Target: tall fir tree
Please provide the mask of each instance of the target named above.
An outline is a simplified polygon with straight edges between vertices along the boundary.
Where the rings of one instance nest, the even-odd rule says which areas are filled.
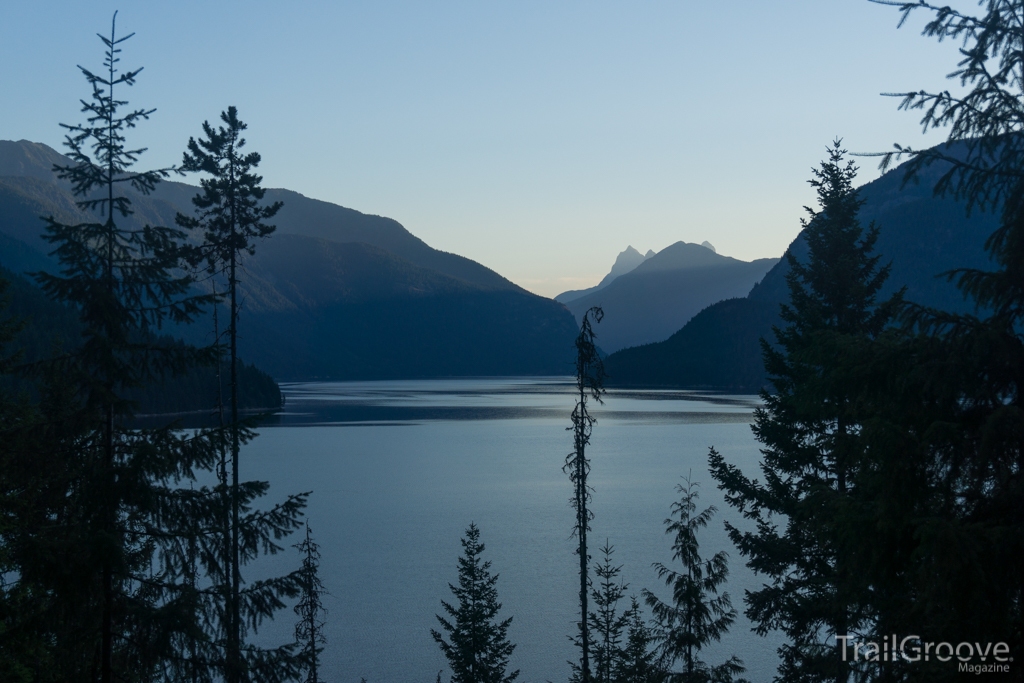
[[[721,639],[735,620],[736,613],[728,593],[718,591],[728,578],[728,556],[723,550],[708,559],[701,558],[697,532],[708,524],[717,509],[712,506],[697,514],[698,484],[684,477],[685,485],[676,485],[681,498],[671,506],[675,517],[665,520],[667,534],[674,535],[672,559],[681,565],[680,572],[661,563],[653,564],[658,575],[672,591],[672,602],[665,602],[646,589],[642,593],[651,610],[655,624],[654,639],[658,646],[660,668],[666,672],[667,679],[676,683],[723,683],[735,680],[744,670],[741,660],[734,656],[718,666],[710,666],[700,658],[700,652],[708,645]],[[681,671],[672,671],[672,667],[681,660]]]
[[[856,169],[837,140],[810,182],[817,192],[821,210],[810,210],[802,232],[810,253],[803,264],[788,252],[790,303],[780,309],[785,328],[775,328],[777,348],[762,340],[764,362],[775,392],[762,391],[763,406],[755,411],[754,435],[762,445],[764,483],[749,479],[712,448],[710,454],[711,471],[728,502],[756,523],[756,531],[743,531],[727,523],[730,536],[755,572],[765,576],[771,583],[747,595],[747,614],[762,634],[778,627],[788,639],[781,649],[780,677],[786,680],[847,682],[851,665],[836,644],[852,632],[870,626],[869,599],[852,568],[857,556],[845,531],[852,522],[847,512],[857,497],[856,475],[864,464],[863,442],[859,438],[862,426],[855,400],[861,388],[856,364],[838,362],[854,350],[876,340],[902,306],[902,292],[879,304],[875,299],[890,269],[878,266],[879,257],[872,254],[879,230],[873,223],[865,233],[857,218],[862,202],[853,186]]]
[[[224,504],[221,524],[220,561],[208,560],[208,573],[219,586],[223,597],[224,676],[228,683],[242,683],[257,670],[290,671],[300,664],[288,647],[269,651],[245,645],[245,637],[249,623],[254,625],[284,606],[281,598],[297,594],[299,573],[255,584],[243,591],[241,567],[259,556],[261,544],[254,537],[279,539],[297,527],[307,493],[289,497],[285,502],[273,508],[273,515],[248,514],[251,503],[268,489],[265,482],[239,483],[240,448],[253,434],[239,418],[238,355],[239,284],[243,257],[255,253],[255,240],[269,236],[276,228],[266,223],[280,210],[282,203],[263,204],[262,177],[254,173],[261,159],[257,152],[245,152],[246,140],[241,136],[248,126],[238,118],[237,108],[231,107],[221,114],[222,127],[203,122],[203,138],[189,140],[181,170],[206,174],[200,181],[202,191],[193,198],[196,216],[177,215],[178,226],[203,233],[203,241],[189,252],[191,264],[205,267],[215,284],[218,276],[226,276],[226,294],[228,302],[229,419],[226,432],[230,459],[222,458],[220,489]],[[275,553],[281,549],[272,543],[262,546]]]
[[[54,167],[59,178],[69,181],[81,207],[103,220],[72,225],[46,218],[46,235],[60,264],[60,274],[37,273],[35,277],[49,296],[78,310],[83,332],[81,344],[54,364],[60,365],[60,385],[71,388],[72,398],[63,420],[64,437],[51,453],[57,459],[48,479],[51,526],[25,541],[27,563],[20,567],[24,581],[39,581],[38,589],[52,591],[54,611],[49,621],[59,658],[49,676],[65,680],[146,680],[173,658],[176,635],[194,628],[198,615],[189,610],[181,572],[184,551],[175,521],[187,507],[180,485],[210,463],[210,444],[205,435],[189,436],[168,429],[138,430],[128,424],[133,409],[126,393],[170,374],[183,372],[202,355],[180,344],[161,343],[154,334],[165,322],[186,323],[199,313],[207,298],[190,294],[190,278],[179,274],[181,230],[133,223],[129,188],[140,194],[149,194],[169,170],[137,172],[131,169],[145,149],[128,147],[126,134],[154,112],[150,109],[125,110],[127,103],[115,93],[134,84],[140,70],[120,71],[120,46],[132,35],[117,37],[115,12],[109,37],[100,35],[106,49],[102,73],[80,67],[92,90],[91,99],[81,100],[86,123],[65,126],[69,165]]]
[[[451,683],[510,683],[518,677],[519,669],[507,674],[508,660],[516,646],[508,640],[507,632],[513,617],[497,621],[501,605],[497,600],[496,584],[499,576],[490,574],[491,561],[482,561],[481,556],[486,547],[479,540],[479,529],[471,523],[462,539],[463,555],[458,561],[458,586],[448,584],[458,603],[457,607],[442,600],[442,606],[449,619],[436,615],[444,634],[432,628],[431,635],[443,652],[452,671]]]
[[[603,310],[598,307],[593,307],[585,312],[581,322],[581,328],[575,342],[576,354],[575,373],[577,402],[571,416],[572,426],[566,429],[573,432],[574,450],[567,455],[563,468],[574,487],[574,496],[569,500],[576,514],[573,532],[579,542],[576,550],[579,560],[579,587],[580,620],[577,624],[578,634],[574,641],[580,649],[580,660],[578,664],[570,662],[576,676],[583,683],[591,682],[588,594],[590,586],[587,538],[593,513],[587,508],[592,496],[587,480],[591,465],[586,453],[596,419],[591,415],[587,406],[588,398],[601,403],[603,394],[604,366],[597,349],[591,319],[599,323],[603,317]]]
[[[892,354],[891,372],[900,382],[887,381],[875,397],[881,414],[892,394],[902,399],[898,420],[888,420],[910,446],[915,470],[924,485],[918,487],[906,532],[908,550],[900,569],[908,584],[901,592],[913,597],[902,605],[901,622],[923,624],[928,637],[945,641],[1008,642],[1015,657],[1024,649],[1024,488],[1024,264],[1024,83],[1019,75],[1024,71],[1024,3],[1020,0],[985,0],[976,16],[958,8],[922,2],[881,2],[901,10],[900,26],[914,13],[930,14],[922,32],[926,37],[960,42],[960,61],[949,75],[960,86],[953,91],[900,93],[902,110],[921,110],[923,130],[948,128],[947,145],[925,150],[897,145],[895,152],[883,155],[882,167],[908,154],[904,183],[918,179],[929,165],[940,171],[934,193],[963,201],[968,209],[998,212],[1000,224],[984,243],[992,261],[989,269],[957,269],[946,274],[976,306],[974,314],[954,315],[914,306],[906,319],[919,336]],[[950,680],[956,674],[923,665],[902,673],[915,680]]]

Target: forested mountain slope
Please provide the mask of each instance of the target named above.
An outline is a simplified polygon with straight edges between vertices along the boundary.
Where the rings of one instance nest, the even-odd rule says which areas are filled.
[[[285,202],[275,221],[278,231],[256,246],[256,254],[244,262],[241,354],[279,379],[416,377],[478,375],[561,374],[569,371],[576,323],[563,305],[530,293],[471,259],[433,249],[392,219],[365,214],[285,190],[268,190],[265,200]],[[18,273],[53,267],[40,216],[52,214],[64,223],[96,220],[78,208],[67,184],[54,178],[51,166],[67,162],[55,151],[39,143],[0,141],[0,247],[0,264]],[[134,224],[173,225],[176,212],[191,213],[196,186],[167,181],[148,197],[131,193]],[[209,341],[213,321],[203,320],[191,327],[172,330],[195,344]]]

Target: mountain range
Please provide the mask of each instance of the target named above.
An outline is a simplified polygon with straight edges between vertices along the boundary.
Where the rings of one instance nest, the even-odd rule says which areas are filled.
[[[597,285],[581,290],[569,290],[554,297],[555,300],[564,303],[577,299],[604,288],[618,277],[632,271],[647,259],[655,255],[654,250],[648,250],[647,254],[642,254],[630,245],[625,250],[619,253],[611,269]]]
[[[630,247],[616,259],[616,266],[634,264],[628,271],[616,275],[615,267],[595,289],[578,292],[566,292],[555,298],[563,301],[579,322],[586,311],[595,305],[601,307],[605,318],[595,329],[599,346],[607,353],[666,339],[705,307],[720,300],[745,295],[779,259],[760,259],[748,262],[717,254],[709,242],[702,245],[677,242],[655,254],[650,252],[644,257]]]
[[[487,267],[461,256],[433,249],[393,219],[366,214],[283,189],[268,189],[265,200],[285,202],[275,221],[278,230],[246,260],[242,288],[241,355],[278,379],[372,379],[483,375],[570,374],[577,323],[591,306],[602,306],[606,315],[597,329],[599,346],[608,353],[609,385],[706,387],[738,391],[758,390],[766,381],[760,361],[760,338],[771,339],[780,304],[788,299],[786,258],[746,262],[720,255],[710,246],[677,242],[656,253],[628,248],[617,257],[609,274],[594,288],[561,293],[554,302],[526,291]],[[995,215],[983,213],[965,214],[965,207],[952,199],[934,199],[930,189],[942,169],[934,166],[915,183],[904,186],[901,168],[861,187],[863,225],[875,221],[881,230],[875,250],[893,267],[883,297],[904,286],[908,300],[947,310],[966,310],[967,306],[954,285],[937,275],[956,267],[987,267],[983,243],[997,224]],[[67,164],[65,157],[41,143],[0,141],[0,265],[16,274],[57,268],[41,235],[44,214],[68,223],[96,220],[78,208],[67,184],[53,176],[53,164]],[[188,213],[197,187],[168,180],[149,196],[133,195],[133,224],[173,225],[177,212]],[[188,327],[165,331],[195,343],[209,343],[213,324],[206,319]],[[806,243],[800,235],[786,250],[798,259],[806,258]],[[11,289],[14,294],[29,292],[29,281]]]
[[[265,202],[285,202],[275,221],[277,229],[243,265],[240,354],[278,379],[354,379],[486,375],[565,374],[571,371],[573,341],[578,329],[570,312],[561,304],[526,291],[484,266],[464,257],[433,249],[394,220],[311,199],[291,190],[267,189]],[[52,167],[69,163],[60,153],[40,143],[0,141],[0,265],[16,273],[55,269],[43,237],[40,216],[51,215],[65,223],[93,221],[96,217],[79,209],[68,184],[55,178]],[[182,182],[164,181],[148,197],[128,192],[134,209],[131,224],[173,225],[176,213],[192,213],[191,199],[199,188]],[[190,342],[209,342],[213,323],[201,321],[188,327],[170,330]]]

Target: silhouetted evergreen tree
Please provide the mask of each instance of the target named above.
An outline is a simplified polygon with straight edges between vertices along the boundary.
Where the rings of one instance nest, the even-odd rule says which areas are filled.
[[[485,547],[479,540],[479,529],[471,523],[461,541],[464,553],[458,562],[458,586],[448,584],[458,602],[457,606],[441,601],[449,620],[437,614],[437,619],[445,633],[432,629],[431,634],[442,650],[452,670],[452,683],[509,683],[518,677],[519,670],[506,674],[509,658],[516,646],[508,641],[507,631],[513,617],[496,621],[501,605],[497,600],[496,583],[499,575],[490,575],[491,562],[480,559]]]
[[[576,516],[573,533],[578,539],[579,574],[580,584],[579,598],[581,619],[578,623],[578,635],[574,640],[581,652],[579,665],[570,663],[581,682],[587,683],[591,680],[590,659],[590,638],[588,624],[588,593],[590,586],[588,568],[589,556],[587,548],[587,536],[593,516],[587,505],[591,498],[591,490],[587,483],[590,466],[586,451],[596,419],[591,416],[587,407],[588,396],[598,402],[602,402],[604,374],[603,364],[594,341],[595,335],[592,328],[591,317],[599,323],[603,316],[602,308],[594,307],[584,313],[579,334],[576,339],[576,405],[571,415],[572,427],[566,429],[573,431],[574,450],[566,457],[563,471],[568,474],[574,486],[574,496],[570,500]]]
[[[664,602],[646,588],[642,593],[655,621],[654,640],[658,645],[659,667],[665,671],[668,679],[680,683],[703,683],[732,681],[745,670],[742,663],[736,656],[717,666],[709,666],[699,657],[700,651],[710,643],[719,641],[737,617],[727,592],[719,593],[719,587],[726,582],[728,575],[728,556],[723,550],[706,560],[701,557],[696,532],[706,527],[716,510],[712,505],[697,515],[698,484],[684,477],[685,485],[676,485],[682,498],[671,506],[676,519],[665,519],[666,534],[674,534],[673,559],[681,564],[679,572],[660,563],[653,564],[658,574],[672,590],[672,603]],[[681,660],[682,671],[672,672],[672,667]]]
[[[96,622],[91,612],[97,603],[88,599],[87,590],[96,587],[95,577],[82,577],[81,570],[90,562],[80,554],[90,530],[64,519],[82,520],[75,482],[81,479],[85,461],[75,457],[85,428],[76,389],[67,379],[62,363],[49,363],[39,368],[38,387],[19,353],[7,354],[5,344],[25,321],[2,316],[5,301],[0,298],[0,387],[12,385],[4,380],[16,378],[19,395],[0,388],[0,680],[25,681],[72,681],[88,662],[96,663],[94,631]],[[25,392],[34,389],[38,402],[30,403]]]
[[[887,498],[910,510],[905,526],[908,549],[898,568],[908,583],[902,592],[912,597],[899,605],[901,624],[917,624],[928,638],[1008,643],[1017,660],[1024,646],[1024,441],[1024,239],[1024,84],[1019,77],[1024,67],[1024,3],[1019,0],[985,0],[978,15],[924,2],[881,3],[899,6],[904,20],[915,11],[931,14],[923,35],[960,42],[960,62],[950,75],[962,87],[955,93],[922,91],[902,94],[901,109],[921,109],[924,129],[949,127],[948,145],[924,151],[901,147],[883,158],[883,166],[906,153],[911,156],[904,182],[920,179],[922,170],[935,163],[943,172],[934,188],[936,195],[961,198],[969,208],[1001,213],[1001,222],[984,244],[992,259],[991,269],[961,269],[946,274],[977,307],[974,315],[954,315],[913,307],[907,320],[921,336],[892,354],[890,378],[874,398],[882,411],[900,398],[900,410],[887,426],[904,438],[902,462],[909,462],[924,485],[917,486],[908,505],[906,490]],[[954,678],[956,672],[919,666],[904,673],[915,680]],[[895,513],[881,520],[890,526]]]
[[[228,683],[241,683],[256,669],[269,669],[280,672],[298,665],[288,646],[270,652],[244,645],[246,630],[284,605],[279,598],[299,591],[296,574],[242,588],[241,567],[259,555],[259,545],[250,540],[255,530],[245,524],[265,525],[259,534],[272,534],[276,538],[296,527],[306,495],[292,496],[274,509],[274,519],[252,515],[242,518],[250,503],[267,489],[264,482],[239,483],[239,451],[249,434],[239,419],[238,353],[239,280],[242,255],[255,253],[255,239],[268,236],[276,228],[263,222],[275,216],[282,204],[261,205],[265,191],[260,185],[262,178],[254,172],[261,159],[257,152],[243,152],[246,143],[242,135],[247,126],[238,118],[235,106],[221,113],[222,127],[203,122],[203,139],[190,138],[183,160],[182,170],[206,174],[200,181],[202,191],[192,199],[198,215],[192,217],[179,214],[176,219],[181,227],[203,231],[203,242],[190,253],[192,265],[204,265],[216,283],[217,275],[226,275],[229,316],[227,331],[230,381],[228,436],[230,461],[223,457],[220,472],[225,509],[221,528],[223,557],[219,561],[209,560],[208,571],[224,594],[225,677]]]
[[[602,561],[595,569],[595,573],[600,581],[598,586],[592,589],[592,598],[597,611],[590,612],[590,631],[594,639],[593,654],[594,665],[593,678],[599,683],[612,683],[614,679],[614,665],[620,653],[623,631],[626,627],[628,619],[626,614],[618,612],[618,604],[626,592],[628,585],[617,579],[621,571],[621,566],[616,566],[611,562],[614,549],[606,538],[606,544],[599,550],[602,554]]]
[[[305,683],[316,683],[320,681],[319,675],[320,655],[326,642],[323,632],[325,609],[320,598],[326,591],[319,577],[320,554],[318,545],[313,541],[309,525],[307,520],[305,539],[295,546],[303,557],[300,573],[301,588],[300,599],[295,608],[295,612],[299,618],[295,628],[295,639],[303,655],[306,674]]]
[[[870,599],[851,567],[857,552],[847,543],[852,519],[847,512],[858,495],[856,477],[864,463],[864,449],[859,437],[862,423],[855,400],[863,388],[856,363],[848,362],[852,350],[873,343],[892,320],[901,304],[902,292],[880,304],[874,298],[888,275],[888,267],[878,267],[879,257],[871,255],[879,230],[872,224],[865,233],[856,217],[862,203],[852,185],[857,171],[852,162],[843,163],[844,151],[837,140],[810,182],[817,191],[821,211],[810,210],[803,228],[810,254],[804,264],[788,253],[790,302],[780,309],[786,328],[775,328],[778,349],[762,342],[765,365],[776,392],[762,392],[764,405],[755,412],[754,435],[762,444],[764,483],[749,479],[711,448],[711,471],[729,502],[757,524],[756,531],[742,531],[727,523],[729,534],[754,571],[769,578],[770,584],[747,595],[748,614],[760,634],[779,627],[789,640],[781,649],[780,676],[785,680],[847,682],[851,666],[835,643],[854,630],[870,627]]]
[[[653,630],[644,621],[641,607],[635,596],[632,596],[630,609],[623,614],[626,626],[626,642],[617,655],[613,668],[613,680],[617,683],[661,683],[665,678],[665,673],[659,665]]]
[[[61,388],[60,426],[51,422],[46,457],[51,461],[40,502],[49,524],[26,518],[19,546],[21,580],[52,597],[47,621],[58,658],[46,675],[59,680],[146,680],[177,655],[172,644],[177,636],[194,628],[197,615],[188,609],[187,586],[181,582],[185,551],[177,523],[187,507],[180,484],[211,462],[212,449],[205,435],[184,435],[167,429],[140,430],[127,427],[133,408],[125,393],[169,374],[181,373],[201,356],[193,349],[177,344],[160,344],[153,334],[164,322],[187,323],[198,313],[206,298],[189,294],[190,278],[178,274],[181,231],[164,227],[130,227],[131,199],[118,188],[126,186],[146,195],[169,171],[136,172],[131,169],[144,150],[128,147],[126,132],[150,116],[154,110],[127,110],[114,91],[133,84],[139,72],[118,69],[120,45],[131,36],[117,37],[114,20],[109,38],[100,36],[106,48],[103,73],[81,69],[92,89],[92,98],[81,101],[86,123],[65,126],[70,165],[54,167],[58,176],[70,182],[81,207],[97,214],[102,221],[68,225],[47,217],[46,235],[60,264],[60,274],[37,273],[36,278],[48,295],[77,309],[82,326],[82,344],[52,364],[50,385]]]

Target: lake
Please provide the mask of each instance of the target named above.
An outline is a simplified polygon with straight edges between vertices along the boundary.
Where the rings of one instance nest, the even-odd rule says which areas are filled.
[[[570,481],[560,468],[572,447],[569,416],[575,402],[570,378],[483,379],[285,384],[286,405],[242,451],[241,477],[271,481],[268,502],[299,491],[312,491],[307,517],[322,552],[321,578],[329,591],[322,679],[342,683],[432,682],[447,663],[430,634],[443,600],[453,601],[447,584],[456,582],[461,537],[471,521],[478,525],[492,571],[501,575],[497,585],[503,616],[514,616],[508,635],[517,646],[511,663],[525,683],[568,679],[567,660],[578,657],[569,640],[577,618],[578,581]],[[590,405],[597,420],[588,454],[592,462],[592,558],[607,538],[631,595],[646,587],[666,599],[670,593],[651,569],[651,562],[671,563],[671,539],[663,530],[683,474],[702,483],[700,509],[713,504],[720,510],[699,540],[705,557],[725,548],[731,556],[728,591],[741,615],[722,643],[707,649],[705,660],[716,665],[734,652],[745,661],[751,681],[769,680],[775,671],[777,639],[756,637],[742,614],[743,589],[759,585],[726,537],[721,521],[743,521],[723,501],[706,470],[709,445],[750,474],[756,473],[759,453],[749,426],[758,397],[654,390],[608,392],[604,405]],[[264,645],[290,639],[295,617],[284,611],[256,637]],[[298,554],[290,552],[262,560],[246,577],[298,567]]]

